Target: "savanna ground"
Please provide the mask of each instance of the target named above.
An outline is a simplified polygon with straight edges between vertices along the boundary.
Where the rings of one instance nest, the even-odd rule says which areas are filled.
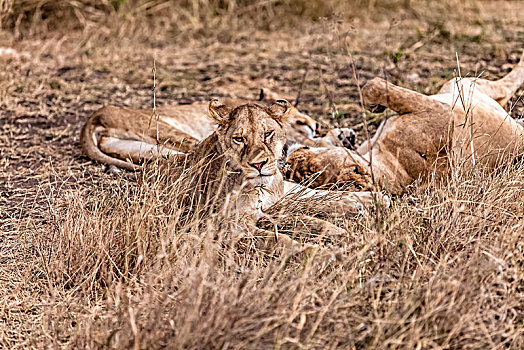
[[[441,84],[458,73],[457,54],[462,75],[496,79],[510,71],[524,49],[524,1],[361,1],[347,2],[303,0],[267,1],[219,1],[0,0],[1,22],[0,47],[17,50],[0,54],[0,346],[7,348],[29,347],[64,348],[305,348],[520,349],[524,347],[524,271],[523,184],[524,166],[518,162],[493,174],[457,169],[448,185],[412,190],[408,194],[394,199],[392,207],[357,216],[345,216],[340,213],[320,213],[348,230],[345,236],[335,238],[312,254],[272,253],[248,245],[232,246],[223,239],[230,234],[219,224],[223,217],[202,218],[185,216],[181,198],[188,188],[185,176],[167,181],[154,169],[145,172],[138,183],[113,174],[81,155],[78,142],[80,127],[92,111],[106,104],[142,108],[153,106],[153,75],[157,104],[206,100],[213,96],[255,96],[260,86],[271,88],[292,99],[299,95],[299,108],[322,122],[324,127],[353,127],[364,140],[363,118],[367,118],[370,133],[388,113],[373,115],[361,112],[358,86],[373,76],[387,77],[392,82],[427,94],[436,92]],[[309,228],[299,222],[301,213],[314,210],[316,203],[289,205],[284,209],[296,222],[296,235],[307,236]],[[522,89],[509,104],[513,117],[523,118]]]

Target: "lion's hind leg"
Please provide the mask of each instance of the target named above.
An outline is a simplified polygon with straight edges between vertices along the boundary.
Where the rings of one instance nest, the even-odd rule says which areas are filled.
[[[518,64],[509,74],[498,80],[494,81],[490,81],[483,79],[477,80],[476,84],[481,90],[481,91],[495,100],[496,100],[503,108],[515,93],[524,83],[524,53],[523,53]]]
[[[501,79],[494,81],[478,78],[456,78],[449,81],[439,90],[439,94],[456,92],[458,87],[461,93],[467,94],[474,91],[478,91],[486,95],[496,101],[503,108],[515,93],[524,83],[524,53],[523,53],[517,66],[509,73]]]

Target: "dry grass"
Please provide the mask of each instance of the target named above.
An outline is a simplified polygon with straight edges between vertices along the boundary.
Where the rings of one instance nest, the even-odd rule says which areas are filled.
[[[309,66],[299,106],[332,127],[362,124],[358,103],[358,92],[348,64],[347,50],[353,54],[361,80],[386,73],[393,81],[427,93],[453,75],[456,51],[460,52],[463,74],[479,74],[491,79],[502,76],[520,55],[524,35],[515,19],[502,2],[490,11],[477,12],[470,9],[490,5],[485,2],[368,1],[356,2],[270,1],[126,1],[116,9],[112,1],[0,1],[5,42],[32,55],[33,60],[6,60],[6,69],[0,71],[0,253],[0,347],[11,348],[263,348],[520,349],[524,347],[524,294],[523,165],[519,161],[489,175],[479,169],[456,173],[447,186],[434,185],[394,199],[392,209],[379,208],[361,216],[319,210],[315,213],[345,228],[348,235],[326,239],[323,246],[313,253],[276,252],[260,238],[235,242],[236,231],[230,226],[232,213],[225,210],[206,217],[195,215],[196,201],[190,202],[192,172],[168,178],[153,165],[135,182],[110,175],[80,155],[77,137],[80,125],[90,112],[106,103],[135,107],[150,106],[153,57],[157,57],[159,103],[174,99],[199,100],[214,94],[245,92],[246,86],[261,84],[295,95]],[[303,213],[311,214],[322,204],[317,201],[303,203],[290,198],[280,206],[287,217],[278,227],[305,240],[315,239],[316,229],[303,222]],[[523,100],[513,99],[513,117],[524,114]],[[419,82],[409,77],[416,72]],[[374,25],[369,19],[383,19]],[[436,8],[453,10],[439,13]]]
[[[433,17],[425,15],[437,11],[447,11],[452,18],[460,18],[460,11],[465,8],[476,8],[475,1],[451,0],[435,3],[418,0],[354,0],[350,1],[286,0],[281,1],[271,0],[224,0],[218,1],[200,0],[47,0],[0,0],[0,27],[14,32],[17,37],[41,37],[57,30],[82,30],[85,41],[116,40],[137,36],[147,40],[167,34],[176,37],[196,39],[212,38],[226,43],[237,38],[239,33],[245,35],[246,30],[255,31],[272,31],[299,27],[307,28],[311,22],[342,21],[375,22],[390,18],[392,13],[404,18]]]
[[[524,165],[516,164],[489,175],[479,171],[460,175],[445,187],[437,186],[397,199],[390,210],[344,219],[347,236],[332,239],[330,244],[310,254],[288,252],[276,254],[269,248],[260,250],[252,239],[233,246],[229,240],[234,232],[220,224],[229,219],[221,211],[204,219],[193,213],[198,203],[182,200],[193,193],[191,170],[170,180],[155,168],[145,173],[138,185],[122,179],[109,188],[71,189],[56,198],[50,197],[46,229],[33,231],[26,246],[34,247],[25,256],[33,262],[20,272],[23,277],[13,294],[17,299],[5,304],[11,313],[28,313],[41,319],[34,323],[11,324],[10,330],[24,345],[45,346],[139,348],[212,348],[325,347],[376,348],[519,348],[523,347],[522,273],[524,265],[522,216]],[[289,209],[287,222],[296,222],[295,233],[304,238],[309,230],[300,223],[300,212]],[[4,332],[4,345],[13,345]],[[23,295],[27,289],[37,294]],[[34,298],[41,298],[41,302],[34,305]],[[297,208],[289,203],[283,207]]]
[[[314,20],[335,15],[342,17],[356,17],[367,11],[392,11],[400,9],[409,9],[414,5],[419,5],[418,1],[401,0],[391,1],[375,1],[371,0],[342,2],[334,1],[295,0],[273,1],[227,0],[221,1],[197,0],[177,0],[173,1],[161,0],[71,0],[58,1],[50,0],[2,0],[1,7],[4,27],[12,28],[18,25],[28,25],[34,27],[43,25],[57,26],[65,20],[70,21],[77,26],[84,27],[90,23],[101,23],[112,20],[117,13],[131,20],[141,20],[148,17],[163,17],[170,13],[172,18],[184,22],[191,22],[194,27],[209,25],[207,22],[217,23],[221,21],[226,22],[235,18],[241,23],[245,23],[250,19],[251,24],[262,25],[262,22],[273,21],[278,25],[286,22],[300,20]],[[288,19],[278,17],[287,15]],[[253,13],[258,14],[254,19]],[[446,5],[452,4],[451,0]]]

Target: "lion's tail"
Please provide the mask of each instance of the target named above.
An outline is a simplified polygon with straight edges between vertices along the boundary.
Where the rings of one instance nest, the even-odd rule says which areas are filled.
[[[99,127],[98,123],[101,110],[98,110],[91,115],[82,128],[80,135],[80,142],[83,153],[91,159],[100,163],[112,165],[127,170],[136,170],[140,169],[140,166],[117,158],[112,157],[102,152],[98,146],[97,129]]]

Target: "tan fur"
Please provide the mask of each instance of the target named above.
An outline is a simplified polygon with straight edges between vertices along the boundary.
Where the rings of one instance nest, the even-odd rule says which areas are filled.
[[[347,149],[342,147],[330,148],[318,148],[302,147],[298,151],[291,153],[288,159],[289,166],[286,170],[286,178],[292,179],[297,182],[310,180],[310,187],[316,187],[325,186],[330,187],[334,185],[352,191],[371,191],[376,189],[372,184],[371,177],[366,167],[362,162],[358,162]]]
[[[218,125],[217,130],[196,146],[189,156],[189,166],[202,162],[206,163],[206,175],[202,177],[203,194],[222,199],[235,191],[240,191],[240,195],[237,200],[237,208],[241,213],[256,214],[267,208],[284,195],[283,178],[277,167],[277,161],[280,157],[286,140],[285,131],[283,127],[284,120],[288,118],[286,105],[278,105],[272,108],[268,108],[253,104],[242,105],[232,110],[221,104],[217,100],[213,100],[209,106],[210,114]]]
[[[106,106],[94,112],[86,122],[80,134],[80,143],[84,154],[96,161],[134,171],[140,167],[136,164],[157,155],[165,155],[171,151],[183,153],[189,153],[197,144],[215,131],[217,127],[216,123],[209,119],[207,115],[208,103],[198,102],[190,105],[176,105],[161,107],[157,109],[158,122],[152,109],[144,110],[131,109],[112,106]],[[313,146],[328,146],[341,145],[341,141],[349,131],[345,129],[337,129],[322,138],[315,137],[318,126],[315,120],[291,106],[286,124],[287,140],[288,144],[298,143]],[[244,99],[225,99],[224,104],[231,108],[253,101]],[[269,92],[266,88],[263,95],[273,97],[274,93]]]
[[[238,222],[242,231],[250,231],[264,237],[274,237],[273,233],[261,230],[255,227],[256,220],[264,216],[264,211],[282,198],[286,192],[300,198],[336,195],[336,200],[331,200],[331,207],[337,208],[341,212],[356,212],[371,204],[378,198],[367,191],[354,194],[343,192],[330,192],[307,189],[299,185],[285,182],[278,166],[286,140],[286,129],[285,124],[297,119],[296,110],[286,101],[279,100],[269,107],[253,104],[246,104],[233,108],[213,99],[208,105],[208,114],[213,120],[204,125],[218,125],[208,128],[215,130],[200,143],[196,135],[186,128],[183,134],[179,129],[173,130],[171,138],[160,137],[163,143],[187,153],[184,157],[187,166],[201,169],[202,174],[191,178],[199,192],[198,197],[203,198],[205,203],[221,206],[227,201],[233,202],[237,213],[244,218]],[[96,160],[133,170],[137,165],[118,158],[124,155],[135,161],[141,156],[140,152],[135,155],[119,149],[131,143],[151,147],[156,137],[156,131],[149,125],[157,122],[151,119],[152,111],[139,111],[113,107],[104,107],[91,117],[82,130],[82,146],[87,155]],[[188,120],[193,116],[200,116],[201,106],[190,105],[188,106],[177,106],[176,111],[161,110],[158,112],[173,115],[179,114]],[[327,234],[339,233],[343,230],[326,221],[311,219]],[[296,245],[295,241],[286,236],[279,236],[278,241],[286,245]],[[173,123],[160,118],[158,124],[165,128],[172,127]],[[387,197],[381,197],[383,203],[388,203]],[[156,148],[147,148],[149,152]],[[112,151],[117,157],[111,157]],[[197,130],[202,133],[203,128]]]
[[[188,166],[199,164],[205,173],[198,177],[200,182],[196,185],[200,189],[202,198],[214,198],[219,206],[233,194],[236,212],[246,218],[241,221],[244,228],[254,228],[254,222],[265,215],[264,211],[283,197],[285,192],[302,191],[298,197],[325,196],[328,192],[305,189],[299,185],[286,184],[277,165],[286,141],[286,135],[284,124],[294,110],[287,101],[279,100],[269,107],[252,104],[243,105],[232,109],[213,99],[209,106],[209,113],[218,125],[217,130],[195,147],[188,157]],[[350,194],[340,196],[333,204],[343,212],[358,210],[371,203],[373,199],[368,193],[354,195]],[[342,230],[327,222],[316,220],[317,223],[322,222],[323,229],[332,233]],[[282,236],[282,241],[293,244],[289,237]],[[264,237],[273,234],[255,229]]]
[[[80,142],[84,154],[90,158],[99,162],[112,165],[129,170],[138,169],[138,165],[133,164],[148,156],[138,152],[111,150],[110,146],[103,152],[101,147],[108,138],[133,141],[142,141],[149,144],[157,145],[157,121],[154,116],[153,110],[137,110],[111,106],[106,106],[93,113],[82,128]],[[158,108],[158,135],[159,145],[185,153],[191,151],[204,138],[214,131],[214,123],[206,117],[207,103],[198,103],[190,105],[181,105]],[[198,120],[199,127],[182,128],[187,125],[194,125],[195,120]]]
[[[328,173],[323,177],[340,181],[354,181],[355,173],[347,172],[348,167],[365,166],[368,172],[361,180],[366,181],[372,172],[377,182],[392,193],[402,193],[406,187],[419,179],[426,182],[434,176],[438,179],[446,180],[454,169],[460,167],[481,166],[490,169],[509,162],[521,153],[524,145],[522,125],[510,117],[502,107],[524,82],[524,54],[517,67],[505,77],[496,81],[489,81],[482,79],[453,79],[442,87],[437,95],[428,96],[396,86],[378,78],[371,80],[363,87],[362,92],[366,105],[383,105],[395,111],[399,114],[387,120],[379,129],[369,144],[362,145],[358,150],[362,156],[348,150],[326,149],[309,157],[310,150],[303,148],[292,153],[288,160],[289,166],[295,170],[293,178],[302,179],[304,175],[322,168]]]

